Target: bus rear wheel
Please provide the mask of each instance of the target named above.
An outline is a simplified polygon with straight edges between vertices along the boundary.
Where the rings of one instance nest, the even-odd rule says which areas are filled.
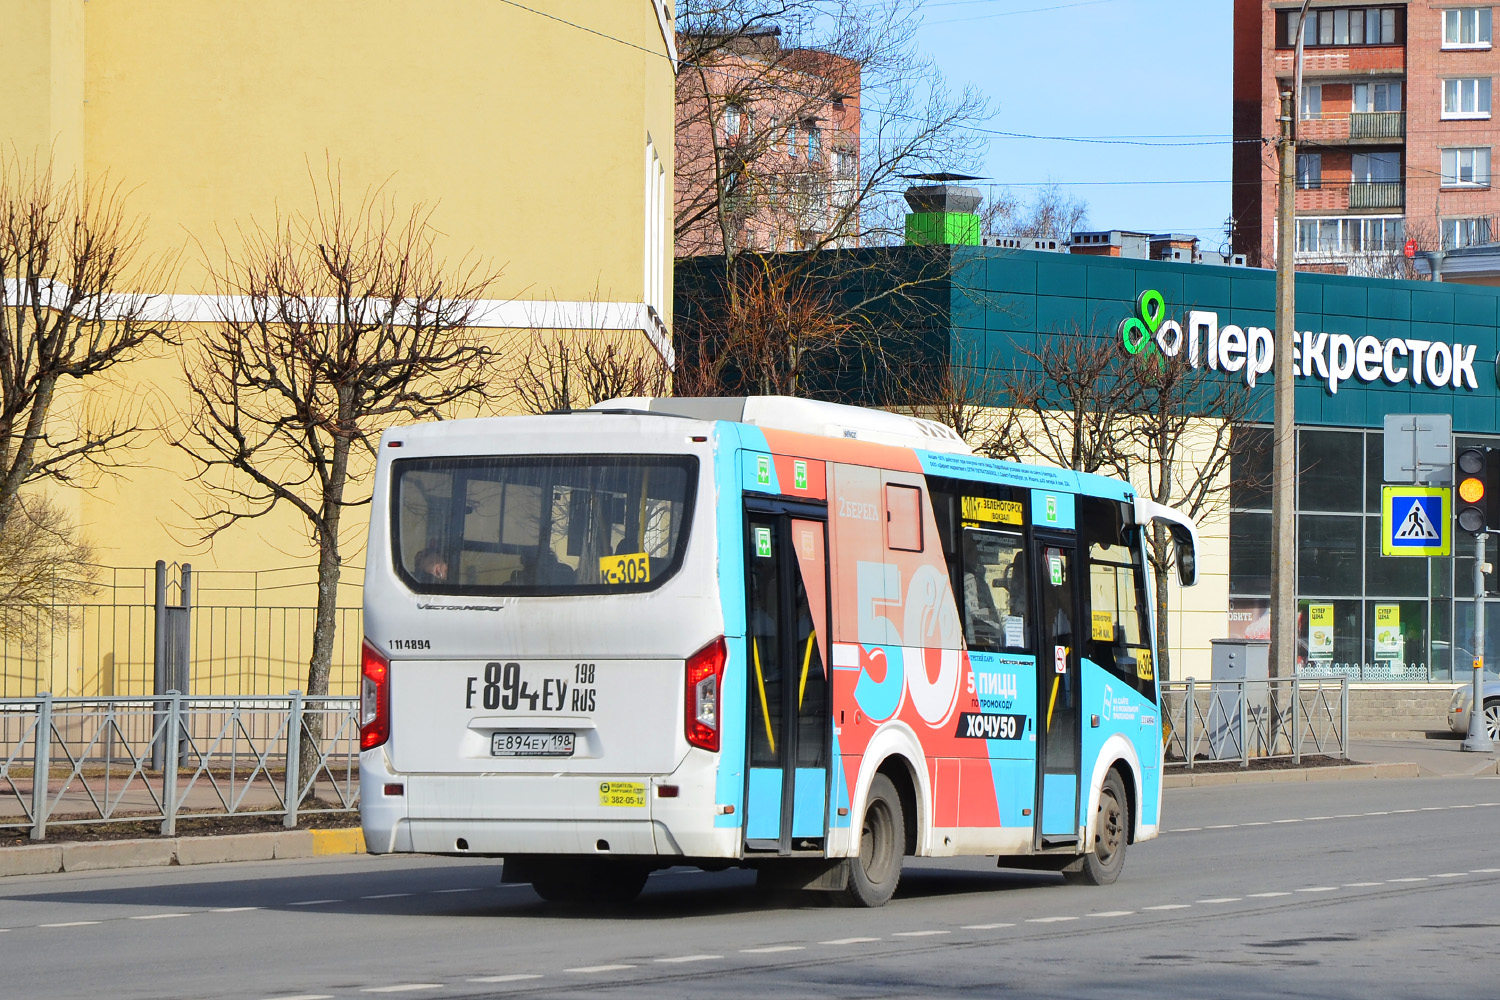
[[[1116,881],[1123,867],[1130,827],[1129,804],[1119,772],[1110,770],[1101,788],[1094,821],[1094,839],[1091,850],[1084,855],[1082,866],[1078,871],[1067,873],[1066,878],[1072,882],[1094,885],[1108,885]]]
[[[864,907],[880,907],[890,900],[899,882],[905,845],[904,820],[900,799],[893,783],[884,774],[877,774],[871,785],[862,823],[859,856],[849,859],[848,897],[852,903]]]

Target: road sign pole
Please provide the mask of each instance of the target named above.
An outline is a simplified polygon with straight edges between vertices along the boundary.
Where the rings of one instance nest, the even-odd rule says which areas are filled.
[[[1475,600],[1474,605],[1473,678],[1473,696],[1470,709],[1468,734],[1463,743],[1463,750],[1488,753],[1493,751],[1494,746],[1485,728],[1482,694],[1485,632],[1485,566],[1487,533],[1482,532],[1476,536],[1476,560],[1474,572]]]

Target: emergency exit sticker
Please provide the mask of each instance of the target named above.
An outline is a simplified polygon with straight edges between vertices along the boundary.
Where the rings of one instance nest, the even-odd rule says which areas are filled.
[[[1061,556],[1053,555],[1049,557],[1049,572],[1051,585],[1055,587],[1062,586],[1063,582],[1063,562]]]
[[[770,558],[772,554],[771,535],[770,527],[754,527],[754,534],[757,557]]]

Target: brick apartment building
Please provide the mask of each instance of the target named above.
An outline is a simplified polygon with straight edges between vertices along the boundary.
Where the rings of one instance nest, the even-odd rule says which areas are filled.
[[[772,252],[856,245],[859,226],[860,69],[857,62],[816,49],[783,45],[779,28],[768,27],[728,39],[698,65],[687,67],[678,75],[675,171],[676,253],[681,257],[725,252],[721,209],[736,248]]]
[[[1295,255],[1299,269],[1400,277],[1408,239],[1421,251],[1460,248],[1500,237],[1495,226],[1500,197],[1492,188],[1491,153],[1498,132],[1491,113],[1492,81],[1500,65],[1493,43],[1492,7],[1448,0],[1387,0],[1381,3],[1314,3],[1308,12],[1298,130]],[[1254,266],[1272,266],[1276,247],[1277,156],[1272,141],[1279,133],[1279,94],[1292,88],[1298,9],[1296,0],[1234,0],[1233,179],[1234,248]]]

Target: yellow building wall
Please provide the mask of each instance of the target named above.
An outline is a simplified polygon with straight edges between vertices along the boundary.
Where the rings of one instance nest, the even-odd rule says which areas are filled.
[[[51,157],[59,173],[113,181],[128,192],[127,214],[145,217],[147,254],[179,257],[169,285],[144,290],[175,294],[178,314],[190,315],[210,290],[205,264],[238,247],[240,229],[311,208],[313,187],[337,173],[348,201],[379,188],[404,207],[420,201],[432,208],[441,254],[454,264],[468,255],[499,271],[485,335],[510,343],[524,327],[593,325],[661,338],[670,321],[674,68],[652,0],[539,0],[524,7],[478,0],[0,0],[0,139],[23,159]],[[57,413],[62,420],[88,412],[136,413],[147,430],[126,457],[124,469],[57,492],[108,567],[150,567],[159,558],[222,574],[304,567],[299,580],[257,600],[310,605],[312,549],[305,521],[290,511],[242,524],[205,543],[196,517],[209,502],[189,458],[168,443],[187,421],[181,349],[166,348],[119,368],[86,392],[64,389]],[[344,604],[359,605],[364,508],[346,513]],[[654,249],[647,236],[649,139],[666,177]],[[102,646],[83,653],[79,676],[95,675],[111,653]],[[650,274],[667,294],[651,297],[662,324],[646,320]],[[187,350],[202,330],[187,324],[180,331]],[[510,403],[499,393],[485,405],[502,412]]]

